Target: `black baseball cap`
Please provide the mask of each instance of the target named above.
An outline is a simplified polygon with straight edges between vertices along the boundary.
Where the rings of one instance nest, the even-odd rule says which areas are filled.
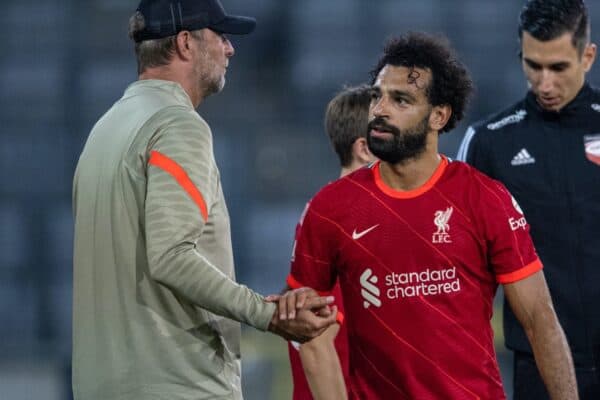
[[[134,38],[135,42],[153,39],[158,39],[174,35],[183,30],[196,30],[207,28],[220,33],[237,34],[247,34],[253,31],[256,25],[256,19],[248,17],[228,15],[218,0],[141,0],[137,9],[143,16],[145,20],[145,28],[135,33]]]

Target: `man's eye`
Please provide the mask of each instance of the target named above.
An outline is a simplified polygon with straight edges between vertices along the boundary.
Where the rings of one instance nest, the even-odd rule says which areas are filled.
[[[557,72],[561,72],[567,69],[567,66],[563,65],[558,65],[556,66],[552,66],[549,68],[553,71]]]
[[[530,62],[526,62],[527,66],[532,69],[535,70],[541,70],[541,65]]]

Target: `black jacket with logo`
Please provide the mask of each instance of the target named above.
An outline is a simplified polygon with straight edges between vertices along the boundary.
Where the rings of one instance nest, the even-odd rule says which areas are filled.
[[[584,367],[600,366],[600,91],[585,84],[574,100],[559,112],[544,111],[539,105],[530,91],[524,99],[492,117],[469,128],[459,150],[458,158],[466,161],[491,177],[504,183],[519,203],[531,227],[531,235],[542,262],[556,311],[568,338],[576,365]],[[507,348],[531,353],[528,340],[510,308],[504,304],[504,329]]]

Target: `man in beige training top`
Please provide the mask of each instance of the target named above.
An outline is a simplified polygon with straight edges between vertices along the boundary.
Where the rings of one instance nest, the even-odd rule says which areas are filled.
[[[135,42],[139,78],[95,125],[81,155],[74,178],[73,201],[75,224],[74,262],[73,387],[75,398],[89,400],[121,399],[241,399],[240,364],[240,322],[299,341],[314,337],[335,321],[335,310],[327,308],[332,299],[316,297],[310,290],[300,294],[298,301],[304,305],[293,320],[280,320],[275,313],[276,306],[245,286],[235,283],[228,214],[213,153],[212,136],[209,127],[195,111],[203,99],[223,89],[225,72],[234,50],[225,33],[246,34],[254,30],[255,20],[227,15],[217,0],[142,0],[130,23],[130,36]]]

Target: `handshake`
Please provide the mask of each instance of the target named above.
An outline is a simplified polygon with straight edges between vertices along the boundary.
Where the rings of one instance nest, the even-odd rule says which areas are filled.
[[[334,301],[334,297],[330,296],[322,297],[313,289],[306,287],[291,290],[281,295],[271,295],[264,298],[268,302],[276,303],[277,307],[270,323],[268,330],[273,333],[282,337],[285,339],[303,343],[312,339],[318,336],[322,333],[331,325],[336,322],[337,314],[337,309],[336,305],[330,306]]]

